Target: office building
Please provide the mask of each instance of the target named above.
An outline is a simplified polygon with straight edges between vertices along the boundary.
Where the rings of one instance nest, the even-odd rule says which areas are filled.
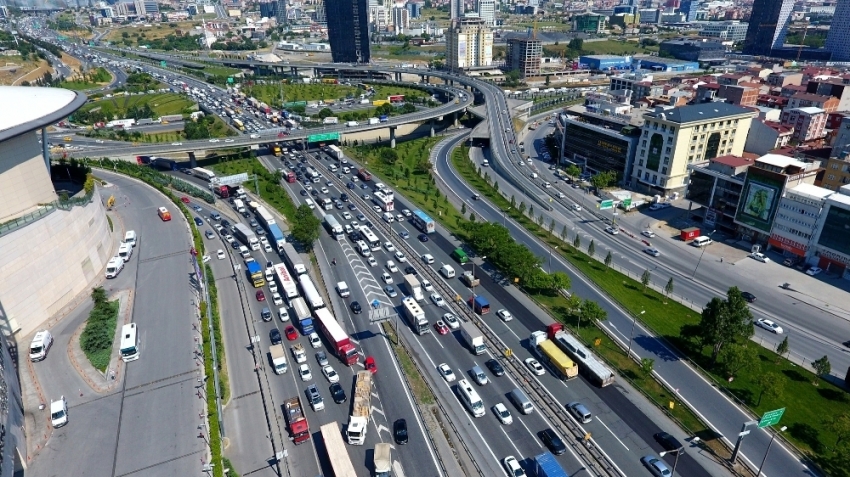
[[[542,44],[540,40],[529,38],[509,38],[507,42],[506,60],[507,67],[509,71],[518,70],[522,78],[539,75],[540,70],[542,51]]]
[[[402,5],[394,5],[391,10],[391,22],[394,29],[394,33],[398,35],[406,33],[410,28],[409,15],[409,11]]]
[[[661,96],[664,91],[663,85],[653,85],[653,75],[645,75],[641,73],[627,73],[616,76],[611,76],[609,82],[609,91],[615,91],[626,90],[631,91],[630,101],[633,106],[639,100],[648,97]]]
[[[487,26],[492,27],[496,26],[496,4],[495,0],[476,0],[476,10],[480,18],[484,19]]]
[[[493,32],[485,23],[483,19],[476,17],[465,17],[456,20],[446,32],[446,43],[447,47],[446,62],[449,67],[455,69],[463,69],[479,67],[492,66],[493,48]]]
[[[631,57],[627,57],[614,55],[586,55],[579,57],[579,62],[582,68],[587,68],[599,71],[619,69],[628,69],[631,65]]]
[[[283,24],[287,21],[288,17],[287,12],[287,0],[276,0],[276,5],[275,16],[278,24]]]
[[[698,0],[684,0],[680,2],[679,12],[683,14],[686,22],[691,22],[697,20],[697,12],[699,8],[701,2]]]
[[[369,30],[368,5],[367,0],[325,0],[325,7],[327,19],[329,41],[331,48],[333,62],[342,63],[370,63]]]
[[[831,53],[831,61],[845,62],[850,61],[850,27],[850,0],[838,0],[832,20],[831,25],[840,27],[834,28],[830,28],[825,45],[825,49]]]
[[[847,230],[850,230],[850,185],[839,188],[838,193],[831,194],[826,200],[826,207],[822,213],[824,217],[822,225],[818,230],[817,234],[813,241],[815,245],[814,255],[817,259],[816,265],[831,274],[846,279],[850,278],[850,242],[847,238]],[[814,262],[814,256],[809,261]]]
[[[676,59],[694,62],[716,62],[725,61],[726,48],[720,41],[704,40],[677,39],[663,41],[660,45],[660,52],[669,55]]]
[[[414,2],[409,2],[404,5],[406,7],[409,13],[409,18],[411,19],[420,18],[421,12],[422,4]]]
[[[754,0],[751,14],[744,42],[743,53],[750,55],[770,55],[773,48],[781,48],[784,44],[795,0]]]
[[[731,41],[737,43],[745,40],[748,32],[748,23],[743,23],[739,21],[725,21],[721,22],[713,22],[703,23],[700,35],[704,37],[716,39],[720,41]]]
[[[261,17],[270,18],[275,18],[277,9],[277,1],[265,1],[260,3],[259,2],[259,6]]]
[[[768,241],[769,249],[779,249],[784,256],[801,259],[813,254],[814,239],[818,229],[822,227],[827,215],[823,214],[826,209],[827,199],[836,192],[807,183],[803,183],[787,189],[784,195],[779,201],[778,208],[772,226],[770,236]]]
[[[754,158],[728,155],[697,162],[687,165],[690,173],[690,181],[685,197],[695,206],[690,208],[688,218],[697,221],[707,228],[714,229],[730,235],[735,235],[737,228],[734,219],[743,187],[747,169],[754,163]]]
[[[578,32],[587,33],[600,34],[606,32],[608,28],[607,16],[589,12],[587,13],[575,16],[573,22],[573,30]]]
[[[464,17],[465,11],[465,5],[464,0],[449,0],[450,12],[450,16],[452,21],[458,20]]]

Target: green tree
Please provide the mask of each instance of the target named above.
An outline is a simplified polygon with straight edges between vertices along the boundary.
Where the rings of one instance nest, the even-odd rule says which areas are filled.
[[[558,271],[548,274],[551,283],[548,288],[555,293],[562,289],[569,289],[571,285],[571,281],[570,276],[563,272]]]
[[[328,108],[323,108],[318,112],[318,116],[320,119],[324,119],[324,118],[333,116],[334,114],[332,110]]]
[[[846,412],[840,414],[837,416],[832,415],[824,419],[823,423],[826,429],[836,435],[836,441],[834,445],[837,448],[840,442],[850,436],[850,416]]]
[[[604,260],[604,265],[605,263],[606,268],[610,268],[611,264],[612,264],[613,258],[611,251],[608,251],[608,252]]]
[[[776,349],[777,357],[776,363],[778,364],[783,356],[788,353],[789,349],[789,344],[787,335],[783,340],[778,344]]]
[[[394,165],[398,161],[399,157],[397,152],[395,149],[387,148],[382,148],[379,155],[380,155],[381,160],[390,165]]]
[[[668,298],[673,293],[674,289],[674,280],[671,276],[667,283],[664,290],[665,292],[665,296]]]
[[[727,292],[727,296],[725,300],[718,297],[713,298],[706,306],[701,315],[700,323],[694,330],[701,346],[708,346],[712,348],[711,354],[712,363],[716,363],[719,353],[725,345],[750,338],[754,333],[751,310],[737,287],[731,287]]]
[[[581,241],[580,236],[577,232],[573,241],[573,245],[576,250],[579,250],[581,246]]]
[[[642,358],[640,363],[641,373],[645,379],[646,378],[650,377],[653,371],[654,365],[654,359],[646,358]]]
[[[616,181],[617,177],[616,173],[612,171],[607,171],[598,173],[591,177],[590,182],[597,190],[601,190],[608,186]]]
[[[607,312],[596,302],[588,299],[584,299],[580,308],[580,319],[591,322],[599,322],[605,320],[607,317]]]
[[[471,222],[475,222],[475,216],[474,212],[470,212],[469,217],[469,221]]]
[[[564,305],[567,313],[571,315],[576,314],[581,310],[582,300],[575,294],[570,294],[566,300]]]
[[[96,287],[92,289],[91,298],[95,306],[100,305],[107,302],[107,293],[103,287]]]
[[[510,204],[511,208],[516,208],[516,200],[514,195],[512,195],[510,200]]]
[[[831,371],[831,363],[826,355],[812,362],[812,366],[815,371],[816,376],[813,382],[814,385],[818,385],[821,376],[829,374]]]
[[[566,174],[574,180],[581,174],[581,170],[577,165],[573,164],[571,164],[565,170]]]
[[[499,190],[499,185],[498,181],[494,181],[493,186],[494,189],[497,193]]]
[[[561,234],[560,232],[560,237],[562,241],[566,241],[568,237],[568,232],[567,225],[565,224],[562,229]]]
[[[642,275],[641,278],[641,282],[644,288],[644,292],[646,292],[646,290],[650,283],[651,279],[651,273],[649,270],[645,270]]]
[[[519,213],[524,215],[526,210],[526,205],[521,201],[519,205],[518,209]]]
[[[592,257],[595,255],[595,240],[591,239],[591,241],[588,246],[588,254],[591,258]]]
[[[573,38],[568,44],[568,49],[573,51],[576,52],[581,52],[583,49],[583,39],[579,38]]]
[[[310,208],[306,205],[302,205],[297,208],[292,227],[292,235],[294,239],[308,249],[312,249],[315,241],[318,239],[320,230],[320,220],[315,216]]]
[[[758,386],[759,392],[758,400],[756,406],[760,405],[763,397],[773,400],[781,398],[784,389],[783,378],[774,372],[767,372],[757,374],[753,382]]]
[[[734,377],[740,369],[746,366],[752,366],[758,362],[758,353],[754,346],[750,346],[746,343],[740,344],[732,343],[727,346],[723,347],[720,353],[719,358],[725,372],[728,377]]]
[[[548,231],[552,234],[556,224],[554,219],[553,217],[550,221],[548,228]]]
[[[464,203],[462,203],[461,214],[464,215],[465,215],[467,211],[466,204]]]

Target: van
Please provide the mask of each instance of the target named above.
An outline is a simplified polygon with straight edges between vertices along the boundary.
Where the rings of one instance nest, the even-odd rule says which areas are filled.
[[[128,230],[125,234],[123,242],[128,244],[133,247],[135,247],[137,239],[136,231],[132,230]]]
[[[239,252],[242,258],[245,259],[250,258],[251,256],[250,250],[245,246],[240,246],[239,248]]]
[[[51,334],[48,330],[40,330],[34,336],[31,343],[29,357],[32,362],[40,361],[46,358],[49,349],[53,342],[53,338]]]
[[[530,175],[530,176],[532,179],[536,179],[538,178],[538,174],[533,172]]]
[[[115,278],[120,273],[124,266],[124,259],[118,256],[111,258],[107,264],[106,268],[105,277],[108,278]]]
[[[586,424],[592,421],[592,416],[590,412],[582,403],[578,402],[572,402],[566,405],[567,409],[579,423]]]
[[[450,265],[444,263],[440,269],[440,273],[446,278],[451,278],[455,277],[455,272],[454,268]]]
[[[350,296],[350,290],[346,282],[342,281],[337,283],[336,288],[340,296],[344,298]]]
[[[315,208],[315,205],[312,199],[308,198],[306,200],[305,198],[305,203],[311,210]]]
[[[700,247],[709,245],[713,242],[712,241],[709,237],[705,236],[701,236],[696,238],[690,244],[694,246],[700,248]]]
[[[384,221],[388,223],[391,223],[395,221],[393,214],[389,212],[384,212],[382,215]]]
[[[470,374],[478,385],[483,386],[489,383],[489,380],[487,376],[479,366],[475,366],[470,370]]]
[[[473,200],[477,200],[476,201],[480,199],[480,194],[476,193],[472,196]]]
[[[482,162],[482,167],[489,167],[489,161],[486,159],[485,158]]]
[[[523,391],[518,388],[515,388],[510,392],[509,397],[510,399],[518,409],[518,410],[524,414],[530,414],[534,409],[533,405],[530,399],[525,395]]]
[[[118,255],[122,258],[125,263],[129,261],[131,257],[133,249],[133,246],[127,243],[122,243],[119,247],[118,251]]]

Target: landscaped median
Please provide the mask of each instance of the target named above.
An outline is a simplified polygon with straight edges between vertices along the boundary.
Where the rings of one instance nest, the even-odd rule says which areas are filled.
[[[101,287],[92,289],[91,296],[94,306],[87,319],[85,327],[80,337],[80,347],[93,366],[102,373],[105,373],[109,365],[112,355],[116,332],[119,304],[118,300],[108,301],[106,291]]]

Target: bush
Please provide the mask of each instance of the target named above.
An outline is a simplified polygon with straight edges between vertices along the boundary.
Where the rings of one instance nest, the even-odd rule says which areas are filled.
[[[93,366],[102,372],[108,367],[111,355],[117,323],[117,317],[119,309],[119,301],[106,301],[106,294],[101,286],[92,290],[91,298],[94,302],[94,306],[86,322],[85,328],[80,337],[80,344],[81,348],[88,358]]]

